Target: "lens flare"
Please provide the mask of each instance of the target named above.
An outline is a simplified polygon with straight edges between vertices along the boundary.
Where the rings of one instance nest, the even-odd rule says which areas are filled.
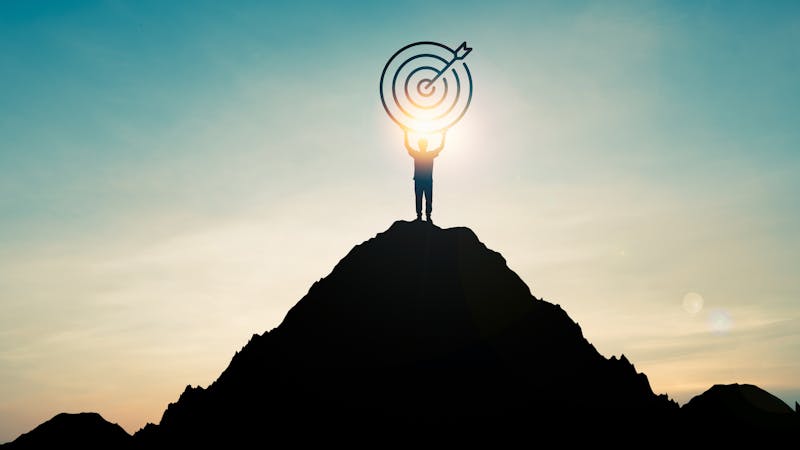
[[[704,301],[703,297],[699,294],[694,292],[688,292],[684,297],[682,305],[684,310],[691,315],[695,315],[702,310]]]
[[[709,326],[712,332],[716,334],[726,334],[733,328],[733,321],[728,311],[721,309],[715,309],[709,312],[708,319]]]

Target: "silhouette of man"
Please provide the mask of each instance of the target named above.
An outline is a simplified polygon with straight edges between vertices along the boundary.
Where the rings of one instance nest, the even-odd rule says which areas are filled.
[[[426,217],[427,221],[431,222],[432,202],[432,175],[434,158],[438,156],[445,144],[445,136],[443,133],[441,145],[434,151],[427,151],[428,140],[424,138],[418,139],[418,145],[419,151],[414,150],[409,144],[408,139],[408,134],[406,131],[404,142],[406,148],[409,154],[414,160],[414,180],[415,196],[417,220],[421,220],[422,204],[423,195],[426,199]]]

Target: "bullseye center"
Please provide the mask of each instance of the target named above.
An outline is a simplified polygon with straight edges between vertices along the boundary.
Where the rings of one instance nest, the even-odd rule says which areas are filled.
[[[435,86],[433,86],[430,79],[426,78],[421,80],[417,84],[417,91],[420,95],[424,97],[428,97],[432,95],[435,91]]]

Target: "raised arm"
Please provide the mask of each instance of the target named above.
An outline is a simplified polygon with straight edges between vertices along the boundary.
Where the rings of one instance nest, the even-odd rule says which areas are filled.
[[[443,149],[445,144],[446,132],[443,132],[442,137],[441,143],[439,147],[435,150],[432,152],[434,157],[438,156],[438,155]]]
[[[416,151],[409,145],[408,138],[408,132],[406,129],[404,132],[404,143],[405,147],[407,150],[409,155],[413,157],[414,156],[415,156]]]

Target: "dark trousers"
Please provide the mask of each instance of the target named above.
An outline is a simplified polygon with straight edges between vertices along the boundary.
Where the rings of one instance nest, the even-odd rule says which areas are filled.
[[[414,187],[415,191],[416,211],[417,215],[420,215],[422,210],[422,204],[423,194],[426,198],[426,214],[430,215],[432,211],[432,179],[415,179]]]

